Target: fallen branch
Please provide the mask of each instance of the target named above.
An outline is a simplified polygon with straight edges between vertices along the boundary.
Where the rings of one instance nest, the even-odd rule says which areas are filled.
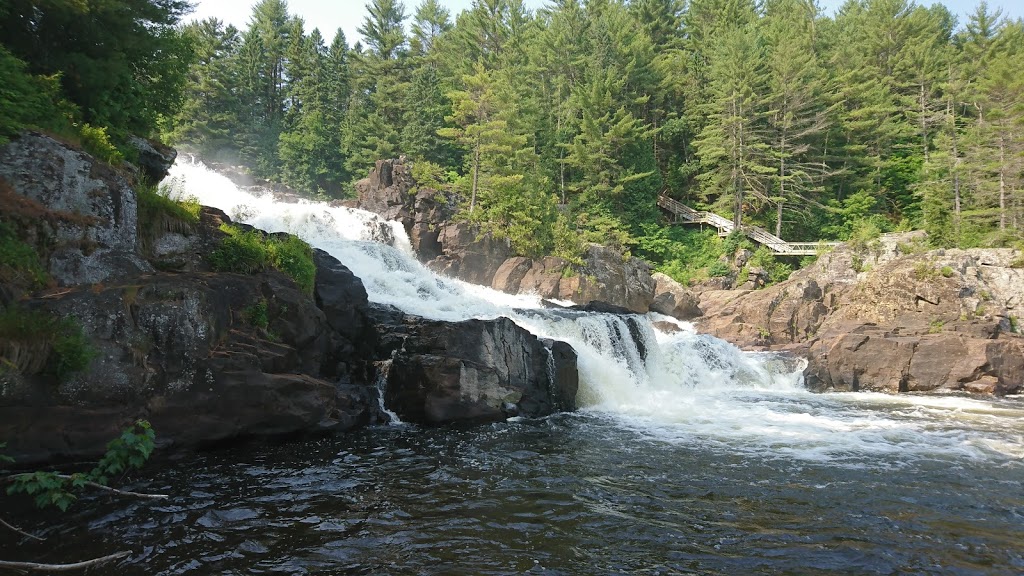
[[[80,477],[64,474],[54,474],[51,476],[73,482],[77,481],[80,485],[115,494],[121,496],[145,499],[165,499],[170,497],[166,494],[155,494],[141,493],[113,488],[93,481],[83,481]],[[23,474],[12,474],[5,479],[12,482]]]
[[[88,568],[109,562],[125,558],[131,555],[131,551],[123,551],[111,555],[86,561],[69,564],[50,564],[27,562],[18,562],[0,561],[0,568],[6,568],[14,570],[21,570],[51,572],[63,572],[79,570]]]
[[[15,526],[8,523],[1,518],[0,519],[0,525],[1,525],[9,529],[22,535],[39,541],[43,541],[45,539],[26,532]]]
[[[92,481],[84,481],[83,485],[100,490],[110,492],[122,496],[146,499],[167,499],[169,496],[165,494],[150,494],[121,490],[114,488]],[[68,480],[75,480],[74,476],[68,475],[58,474],[57,477]]]

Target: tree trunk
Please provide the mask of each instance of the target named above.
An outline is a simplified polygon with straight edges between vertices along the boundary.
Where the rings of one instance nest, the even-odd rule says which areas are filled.
[[[480,146],[478,142],[474,149],[473,166],[473,173],[471,195],[470,214],[472,214],[474,210],[478,187],[479,168],[480,158]]]
[[[1005,231],[1006,227],[1006,183],[1005,174],[1006,170],[1005,159],[1005,137],[1001,134],[999,138],[999,198],[1000,218],[999,227],[1001,232]]]

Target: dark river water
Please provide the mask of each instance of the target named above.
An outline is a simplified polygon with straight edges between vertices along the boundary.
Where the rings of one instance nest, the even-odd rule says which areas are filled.
[[[45,544],[15,544],[7,533],[0,558],[71,561],[132,549],[131,559],[93,572],[130,575],[221,574],[1024,574],[1024,468],[1019,454],[983,449],[967,453],[923,450],[910,443],[906,452],[851,453],[837,459],[756,446],[734,451],[717,439],[671,433],[673,427],[598,413],[585,413],[457,430],[390,426],[319,440],[235,448],[155,462],[130,487],[172,496],[166,501],[135,501],[88,497],[66,515],[27,516],[23,509],[13,519],[48,536]],[[1020,402],[963,401],[1005,413],[1008,439],[1020,434]],[[988,446],[1001,432],[988,429],[980,431]],[[941,417],[920,417],[940,427]],[[878,406],[859,406],[855,410],[887,410]],[[814,395],[799,403],[808,411]],[[900,421],[890,405],[887,418]]]

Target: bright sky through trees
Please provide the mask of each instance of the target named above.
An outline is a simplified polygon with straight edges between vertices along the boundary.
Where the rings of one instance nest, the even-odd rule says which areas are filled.
[[[325,37],[330,38],[339,26],[343,29],[350,44],[360,39],[356,30],[366,14],[364,0],[343,0],[335,2],[324,2],[320,0],[288,0],[289,11],[304,18],[307,29],[318,28]],[[255,0],[198,0],[196,10],[188,19],[201,19],[216,17],[241,29],[245,28],[250,18]],[[1024,3],[1020,0],[989,0],[989,6],[994,9],[1001,9],[1004,15],[1013,18],[1024,18]],[[942,0],[957,16],[962,24],[979,0]],[[442,0],[442,4],[454,14],[469,7],[472,0]],[[821,0],[820,5],[831,13],[843,4],[844,0]],[[524,4],[532,10],[545,6],[546,0],[525,0]],[[412,14],[419,0],[406,0],[406,14]],[[929,5],[936,2],[925,1],[918,4]]]

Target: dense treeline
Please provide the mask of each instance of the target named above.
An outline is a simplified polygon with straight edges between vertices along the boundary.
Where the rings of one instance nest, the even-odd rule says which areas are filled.
[[[186,0],[124,0],[116,2],[97,0],[5,0],[0,3],[0,142],[26,127],[46,130],[78,142],[112,160],[120,158],[128,134],[156,135],[158,122],[177,109],[190,60],[190,50],[177,24],[190,7]]]
[[[850,0],[830,19],[810,0],[692,0],[684,6],[680,0],[559,0],[532,14],[517,0],[479,0],[455,18],[436,0],[425,0],[409,15],[398,0],[372,0],[360,31],[366,42],[350,45],[340,30],[328,45],[318,29],[307,33],[302,19],[289,14],[285,0],[261,0],[245,32],[209,19],[186,27],[199,59],[191,70],[186,102],[174,125],[173,138],[196,145],[203,153],[237,157],[263,175],[333,196],[345,195],[376,159],[404,154],[417,162],[421,179],[449,184],[466,199],[465,215],[510,238],[522,253],[571,253],[582,239],[621,244],[665,265],[685,234],[659,226],[656,199],[661,190],[692,205],[711,207],[739,222],[759,224],[789,239],[847,238],[858,227],[922,226],[937,245],[1004,244],[1021,236],[1024,76],[1024,24],[1007,21],[982,3],[962,27],[944,6],[920,7],[906,0]]]

